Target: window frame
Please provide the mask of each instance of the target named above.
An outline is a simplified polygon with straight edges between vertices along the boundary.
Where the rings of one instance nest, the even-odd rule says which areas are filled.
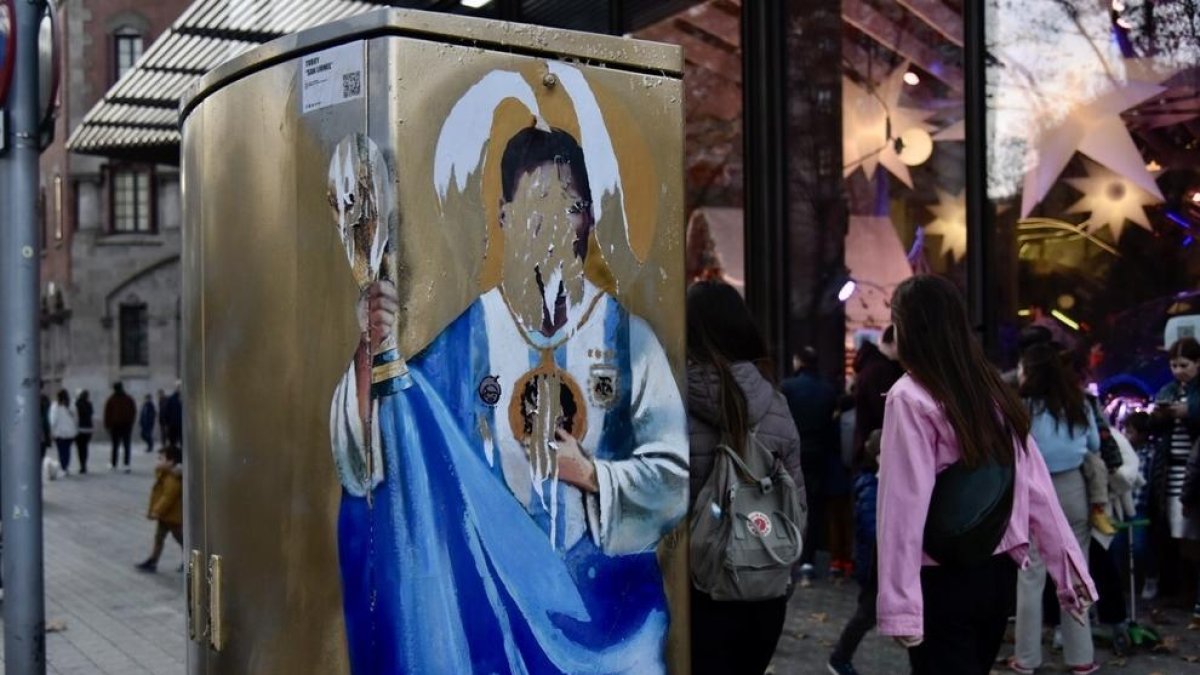
[[[141,31],[130,25],[124,25],[114,30],[111,34],[111,66],[110,71],[111,83],[115,84],[127,72],[131,69],[144,52],[145,48],[145,37]],[[128,65],[122,70],[122,47],[127,44],[136,44],[136,48]]]
[[[126,164],[118,164],[107,167],[108,220],[106,230],[109,235],[153,235],[159,233],[157,213],[157,172],[153,166]],[[119,229],[118,224],[117,201],[118,179],[124,174],[134,175],[134,229]],[[146,201],[147,215],[147,230],[137,229],[138,215],[136,207],[138,203],[137,177],[146,175],[148,193]]]
[[[118,365],[122,368],[131,368],[148,367],[150,360],[150,324],[148,303],[135,299],[122,302],[118,307],[117,320],[118,342]],[[127,329],[140,331],[140,344],[131,345],[130,342],[137,339],[137,334],[131,335],[127,334]],[[129,314],[132,318],[126,319]]]

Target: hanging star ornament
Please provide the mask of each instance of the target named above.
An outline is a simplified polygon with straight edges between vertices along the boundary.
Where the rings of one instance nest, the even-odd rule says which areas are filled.
[[[1132,222],[1149,231],[1153,229],[1143,207],[1162,202],[1161,197],[1150,194],[1126,178],[1091,162],[1084,162],[1088,175],[1084,177],[1066,179],[1068,183],[1083,194],[1082,198],[1067,210],[1068,213],[1089,213],[1088,222],[1083,225],[1086,231],[1093,232],[1104,227],[1108,227],[1115,242],[1120,239],[1127,221]]]
[[[935,235],[940,237],[939,255],[951,254],[954,260],[959,261],[965,256],[967,245],[965,190],[953,196],[939,189],[937,193],[939,203],[926,207],[936,218],[924,226],[925,235]]]
[[[1029,168],[1025,175],[1022,196],[1021,216],[1025,218],[1050,190],[1076,151],[1089,157],[1161,200],[1163,196],[1153,177],[1145,168],[1145,162],[1121,117],[1121,113],[1163,93],[1164,87],[1147,82],[1131,80],[1114,84],[1111,90],[1096,98],[1076,105],[1060,123],[1042,132],[1030,147]]]
[[[935,114],[931,111],[900,107],[900,98],[905,86],[904,77],[910,67],[907,61],[889,74],[874,90],[860,85],[847,78],[843,78],[843,138],[844,176],[848,177],[861,167],[868,178],[873,177],[877,166],[881,165],[911,189],[913,184],[909,169],[897,151],[895,140],[906,132],[914,129],[927,132],[934,128],[926,121]]]

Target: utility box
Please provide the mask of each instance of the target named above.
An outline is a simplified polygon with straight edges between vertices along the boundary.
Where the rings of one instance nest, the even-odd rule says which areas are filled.
[[[681,54],[679,48],[605,36],[404,10],[382,10],[282,38],[234,59],[206,75],[183,99],[185,461],[189,673],[686,673],[688,576],[684,530],[688,483],[684,372],[684,315]]]

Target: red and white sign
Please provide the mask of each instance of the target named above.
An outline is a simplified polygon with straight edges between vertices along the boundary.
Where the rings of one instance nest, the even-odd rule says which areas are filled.
[[[12,80],[12,75],[15,58],[15,41],[14,37],[15,11],[12,0],[0,0],[0,107],[4,106]]]

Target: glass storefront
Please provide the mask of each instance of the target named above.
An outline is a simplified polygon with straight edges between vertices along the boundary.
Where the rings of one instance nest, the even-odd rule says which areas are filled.
[[[1005,331],[1010,343],[1020,329],[1037,323],[1051,330],[1059,342],[1075,350],[1100,392],[1145,398],[1170,378],[1163,349],[1174,337],[1163,335],[1168,316],[1200,313],[1195,293],[1200,267],[1195,238],[1200,231],[1200,15],[1195,2],[1020,0],[989,0],[987,21],[989,138],[989,195],[998,210],[997,226],[1013,248],[999,251]]]

